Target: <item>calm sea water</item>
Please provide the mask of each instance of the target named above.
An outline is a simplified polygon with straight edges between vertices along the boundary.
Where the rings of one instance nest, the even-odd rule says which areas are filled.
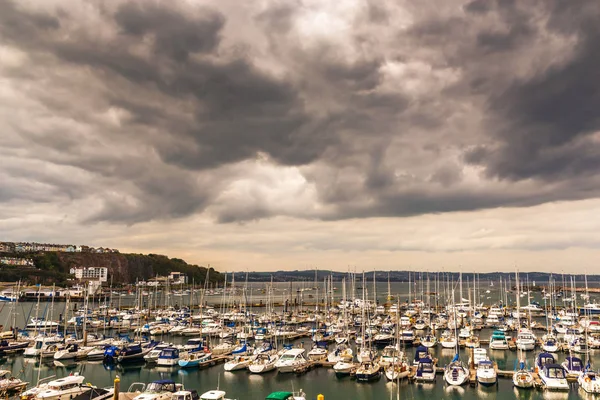
[[[326,399],[396,399],[398,387],[400,391],[400,398],[423,399],[443,398],[464,399],[575,399],[591,397],[574,386],[569,393],[551,393],[534,390],[518,391],[512,387],[512,380],[500,378],[498,386],[490,388],[465,386],[458,388],[446,386],[440,374],[435,384],[412,384],[405,381],[399,384],[387,382],[384,376],[380,381],[366,384],[356,382],[350,378],[338,379],[331,369],[318,368],[301,375],[270,373],[263,375],[252,375],[245,371],[224,372],[222,364],[203,370],[179,370],[175,368],[151,367],[144,364],[108,366],[100,362],[85,362],[66,364],[47,363],[42,364],[17,356],[0,359],[0,368],[9,370],[27,381],[34,383],[40,378],[54,375],[60,377],[76,372],[83,374],[89,382],[99,386],[110,386],[117,375],[121,378],[121,386],[124,391],[134,382],[149,382],[159,379],[171,379],[183,383],[187,388],[196,389],[201,392],[219,387],[227,392],[227,397],[240,400],[249,399],[264,399],[271,391],[282,390],[303,389],[309,399],[316,399],[318,394],[323,394]],[[504,370],[513,370],[518,353],[509,351],[490,351],[489,356]],[[36,303],[21,303],[18,309],[18,326],[22,327],[26,318],[34,316],[37,308]],[[499,297],[497,286],[481,288],[482,300],[488,303],[496,302]],[[454,351],[438,348],[433,351],[442,367],[454,357]],[[392,283],[392,292],[402,294],[401,302],[408,298],[408,284]],[[0,323],[10,326],[9,306],[5,305],[0,311]],[[42,303],[38,314],[50,317],[50,304]],[[387,283],[380,283],[377,288],[382,301],[387,294]],[[64,310],[64,303],[56,303],[53,312],[55,320]],[[122,305],[131,304],[132,296],[112,299],[115,304],[120,301]],[[214,296],[207,299],[212,304],[219,305],[223,296]],[[533,365],[536,352],[525,353],[529,365]],[[280,293],[285,299],[284,289],[289,290],[289,284],[277,284]],[[185,338],[165,336],[165,340],[181,343]],[[597,359],[600,367],[600,352],[591,353],[592,365]],[[257,292],[255,300],[259,298],[258,289],[265,288],[264,284],[251,284]],[[491,332],[485,329],[479,333],[482,339],[487,339]],[[308,349],[312,346],[309,339],[299,340]],[[469,355],[461,350],[461,359],[466,363]],[[182,304],[189,304],[189,297],[180,297]],[[563,361],[567,354],[558,354],[559,363]],[[414,349],[407,348],[408,356],[412,358]],[[534,300],[541,300],[539,293],[534,295]]]

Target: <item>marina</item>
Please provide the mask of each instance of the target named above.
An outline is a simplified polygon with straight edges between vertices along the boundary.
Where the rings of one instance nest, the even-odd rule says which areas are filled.
[[[495,396],[499,398],[581,398],[594,391],[594,359],[600,352],[600,327],[591,306],[595,300],[593,291],[580,292],[559,290],[549,281],[547,289],[535,291],[522,284],[469,281],[447,282],[422,281],[408,283],[367,281],[363,276],[349,276],[350,283],[326,281],[311,284],[255,283],[226,283],[224,288],[158,289],[122,295],[112,291],[101,301],[94,300],[55,302],[3,302],[0,312],[4,327],[0,366],[16,385],[4,393],[14,397],[48,380],[77,376],[83,386],[98,388],[97,400],[117,389],[121,399],[132,399],[139,395],[134,387],[162,380],[175,382],[199,395],[217,388],[231,399],[262,399],[277,391],[299,392],[313,400],[321,393],[326,398],[378,398],[402,396],[420,397],[454,395],[470,398]],[[552,362],[564,377],[565,385],[558,390],[539,358],[553,342]],[[529,389],[518,388],[521,376],[531,380]],[[573,372],[573,359],[581,363],[580,370]],[[45,397],[37,394],[28,397],[40,400]],[[440,291],[418,290],[430,286]],[[527,344],[526,337],[534,338],[531,345]],[[12,331],[5,326],[19,327]]]

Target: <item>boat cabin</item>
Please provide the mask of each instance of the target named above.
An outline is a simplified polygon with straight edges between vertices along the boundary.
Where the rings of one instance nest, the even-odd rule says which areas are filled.
[[[171,399],[172,400],[198,400],[199,396],[196,390],[192,390],[188,391],[187,390],[183,391],[178,391],[172,394]]]

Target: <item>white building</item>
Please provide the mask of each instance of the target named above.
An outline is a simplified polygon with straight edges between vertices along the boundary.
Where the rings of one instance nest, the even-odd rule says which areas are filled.
[[[171,284],[176,284],[174,285],[181,284],[187,284],[187,278],[188,278],[186,274],[179,272],[171,272],[168,278]]]
[[[108,276],[108,268],[104,267],[90,267],[86,268],[71,268],[70,273],[75,275],[75,278],[80,280],[84,279],[89,280],[96,280],[100,282],[107,282]]]

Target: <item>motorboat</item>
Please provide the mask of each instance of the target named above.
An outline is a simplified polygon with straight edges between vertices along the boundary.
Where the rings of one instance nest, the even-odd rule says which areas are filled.
[[[534,334],[528,329],[523,328],[519,332],[516,339],[516,345],[518,350],[529,351],[535,349],[536,342],[536,338]]]
[[[552,364],[556,363],[555,357],[551,353],[543,352],[538,354],[536,358],[535,364],[535,368],[540,372],[542,371],[546,363],[547,364]]]
[[[114,395],[114,388],[112,387],[102,388],[92,387],[92,389],[88,391],[74,397],[70,400],[109,400],[113,399]]]
[[[182,384],[176,383],[171,380],[166,379],[164,380],[160,380],[154,381],[148,385],[142,393],[133,398],[133,400],[171,400],[172,395],[177,392],[184,389]]]
[[[489,345],[489,349],[494,350],[508,350],[509,348],[509,344],[507,339],[505,333],[499,330],[494,330],[490,338]]]
[[[552,363],[546,363],[543,369],[538,372],[540,378],[544,386],[547,390],[568,391],[569,389],[569,385],[567,381],[566,371],[564,369],[561,365]]]
[[[418,382],[434,382],[436,378],[436,367],[435,362],[430,356],[425,358],[419,359],[416,370],[415,379]]]
[[[472,358],[470,355],[469,359],[468,364],[471,365],[477,366],[481,362],[489,359],[487,355],[487,353],[486,349],[482,348],[474,348],[472,351]]]
[[[400,343],[402,343],[406,346],[412,346],[416,338],[414,333],[412,329],[404,329],[406,330],[402,330],[402,331],[399,338]]]
[[[306,400],[306,394],[301,390],[298,392],[290,392],[282,391],[274,392],[268,395],[265,399],[266,400]]]
[[[465,341],[465,347],[468,348],[477,348],[480,346],[479,339],[477,336],[471,335]]]
[[[25,341],[13,341],[9,342],[8,340],[0,340],[0,356],[17,353],[23,351],[29,346],[29,342]]]
[[[292,349],[285,350],[277,361],[275,365],[279,373],[287,373],[294,372],[294,370],[307,364],[308,362],[304,355],[306,351],[304,348],[290,348]]]
[[[190,368],[197,367],[201,364],[212,359],[212,353],[208,352],[209,353],[201,352],[186,352],[182,354],[181,353],[178,361],[178,365],[182,368]]]
[[[39,357],[41,353],[51,345],[57,345],[63,343],[64,338],[57,336],[39,336],[35,338],[34,345],[25,349],[23,355],[25,357]]]
[[[486,359],[480,361],[477,366],[476,373],[476,379],[478,383],[484,386],[491,386],[497,384],[497,373],[491,360]]]
[[[583,373],[584,369],[583,361],[580,358],[572,356],[568,356],[565,360],[561,365],[565,370],[567,378],[571,378],[575,379],[579,377]]]
[[[226,396],[226,392],[218,389],[214,390],[211,390],[204,393],[200,396],[200,400],[231,400],[224,397]]]
[[[166,343],[161,343],[157,345],[154,348],[144,356],[144,360],[148,363],[157,363],[159,357],[163,350],[172,347],[172,344]]]
[[[199,396],[196,390],[179,390],[171,395],[171,400],[199,400]]]
[[[74,397],[91,390],[93,386],[84,384],[85,377],[76,373],[75,373],[66,377],[48,382],[47,385],[35,394],[35,400],[69,400]],[[23,393],[26,397],[27,392]]]
[[[180,359],[180,352],[178,348],[172,347],[167,347],[161,351],[158,357],[157,362],[157,366],[177,366]]]

